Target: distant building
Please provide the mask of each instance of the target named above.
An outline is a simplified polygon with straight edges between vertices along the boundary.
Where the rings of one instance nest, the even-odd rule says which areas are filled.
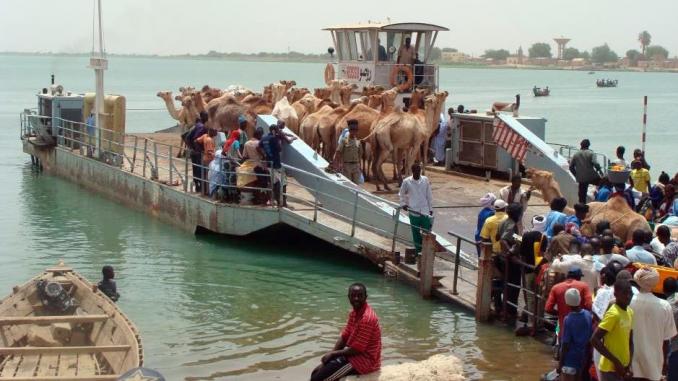
[[[589,63],[588,62],[586,59],[582,58],[575,58],[571,60],[571,66],[580,67],[585,66]]]
[[[507,58],[506,63],[508,65],[523,65],[524,63],[524,53],[522,47],[523,46],[520,46],[517,51],[516,55],[512,55]]]
[[[442,61],[446,62],[455,63],[462,63],[466,62],[469,58],[469,56],[468,55],[461,52],[442,52],[441,59],[442,57]]]

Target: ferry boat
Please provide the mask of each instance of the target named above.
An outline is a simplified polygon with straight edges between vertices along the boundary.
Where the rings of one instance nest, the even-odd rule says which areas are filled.
[[[345,81],[355,86],[357,94],[362,86],[381,86],[387,89],[397,87],[401,90],[395,104],[405,105],[415,88],[423,88],[434,92],[439,89],[439,66],[431,62],[431,55],[439,32],[450,31],[445,27],[433,24],[412,22],[392,23],[377,23],[370,22],[362,24],[351,24],[331,26],[323,29],[330,32],[334,46],[327,50],[337,59],[327,64],[324,77],[327,84],[334,79]],[[398,63],[398,58],[408,39],[414,54],[413,65]]]

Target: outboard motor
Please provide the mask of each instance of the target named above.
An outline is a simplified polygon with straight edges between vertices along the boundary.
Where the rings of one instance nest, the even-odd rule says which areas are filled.
[[[51,310],[63,313],[74,310],[78,305],[77,300],[71,298],[61,284],[54,282],[49,282],[41,279],[36,285],[39,296],[44,306]]]

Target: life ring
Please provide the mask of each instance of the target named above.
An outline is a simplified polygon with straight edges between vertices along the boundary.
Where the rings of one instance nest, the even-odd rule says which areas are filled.
[[[394,66],[390,74],[390,82],[393,87],[398,87],[401,92],[408,91],[412,86],[414,78],[413,72],[410,66],[401,64]],[[406,81],[402,83],[398,82],[400,72],[404,74],[406,78]]]
[[[325,83],[329,86],[331,82],[335,79],[335,71],[334,66],[330,63],[328,63],[325,68],[324,75],[324,79]]]

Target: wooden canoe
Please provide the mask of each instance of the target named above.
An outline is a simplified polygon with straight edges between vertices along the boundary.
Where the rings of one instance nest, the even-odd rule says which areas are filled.
[[[12,294],[0,302],[0,380],[116,380],[120,374],[142,365],[143,355],[139,333],[135,326],[112,301],[82,276],[60,263],[22,285],[14,287]]]

